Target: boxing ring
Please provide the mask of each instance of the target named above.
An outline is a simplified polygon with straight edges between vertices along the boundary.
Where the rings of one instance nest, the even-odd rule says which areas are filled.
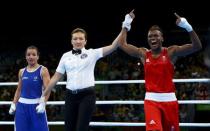
[[[90,126],[132,126],[130,127],[137,126],[145,126],[145,123],[124,122],[90,122]],[[130,83],[137,84],[143,84],[146,82],[143,80],[117,80],[115,81],[95,81],[95,84],[132,84]],[[135,104],[139,105],[140,104],[144,104],[144,102],[143,100],[139,101],[135,101],[131,100],[127,101],[125,100],[121,101],[117,100],[114,100],[110,101],[96,101],[97,106],[98,105],[107,104]],[[174,79],[173,81],[176,83],[190,83],[195,82],[206,83],[210,83],[210,79]],[[178,103],[181,104],[210,104],[210,100],[178,100]],[[210,127],[210,123],[179,123],[180,127]],[[16,86],[17,84],[17,82],[0,82],[0,87],[3,86]],[[64,105],[65,102],[63,101],[49,101],[48,100],[47,105]],[[64,125],[64,121],[48,121],[48,125]],[[0,125],[14,125],[14,121],[0,121]],[[11,101],[0,101],[0,106],[3,105],[9,105],[13,102]],[[58,82],[57,85],[66,85],[66,82]],[[9,108],[8,109],[9,111]]]

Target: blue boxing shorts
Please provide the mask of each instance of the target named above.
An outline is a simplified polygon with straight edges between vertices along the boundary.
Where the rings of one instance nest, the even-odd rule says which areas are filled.
[[[42,113],[37,113],[36,111],[36,107],[38,104],[38,100],[36,99],[32,99],[20,98],[18,103],[17,103],[15,115],[15,131],[49,131],[47,123],[47,119],[46,112]]]

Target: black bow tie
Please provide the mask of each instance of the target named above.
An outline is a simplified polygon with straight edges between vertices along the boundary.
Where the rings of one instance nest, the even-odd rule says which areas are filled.
[[[72,53],[72,54],[77,55],[81,54],[82,51],[80,49],[74,50],[73,48]]]

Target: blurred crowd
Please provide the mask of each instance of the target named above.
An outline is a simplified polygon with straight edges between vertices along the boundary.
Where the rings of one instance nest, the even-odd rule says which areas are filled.
[[[95,76],[96,80],[144,80],[144,69],[142,64],[139,60],[129,56],[119,50],[118,50],[109,56],[98,61],[96,65],[95,72]],[[122,122],[144,122],[144,114],[143,105],[134,105],[130,104],[128,105],[120,104],[118,105],[97,105],[93,116],[92,121]],[[97,95],[97,100],[135,100],[133,101],[143,100],[145,92],[144,84],[97,84],[95,88]],[[195,54],[181,58],[176,62],[175,66],[175,79],[202,78],[210,78],[209,75],[208,68],[204,65],[203,58],[203,53],[202,51]],[[24,58],[24,54],[18,56],[9,52],[5,52],[0,55],[0,82],[17,82],[18,78],[17,76],[18,70],[26,65],[26,62]],[[209,100],[210,94],[209,83],[196,82],[190,83],[176,83],[176,93],[178,100]],[[210,108],[203,105],[187,104],[180,104],[180,122],[202,122],[201,118],[197,114],[197,112],[204,111],[208,110],[210,113]],[[55,53],[51,53],[47,53],[40,56],[39,63],[45,66],[49,69],[50,74],[53,75],[58,64],[59,60],[61,56]],[[47,108],[48,121],[63,121],[63,115],[64,105],[48,105]],[[13,98],[15,90],[15,86],[0,86],[0,101],[11,101]],[[63,101],[64,99],[65,85],[57,85],[53,90],[50,97],[49,101]],[[14,116],[8,115],[9,105],[0,105],[0,121],[12,121]],[[65,77],[60,81],[65,81]]]

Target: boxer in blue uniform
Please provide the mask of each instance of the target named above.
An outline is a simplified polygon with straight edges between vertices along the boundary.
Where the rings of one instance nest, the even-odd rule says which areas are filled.
[[[48,83],[50,79],[50,76],[47,68],[43,66],[38,64],[39,55],[38,48],[34,46],[29,46],[26,51],[26,59],[28,64],[25,68],[21,69],[20,70],[18,75],[19,79],[18,84],[13,101],[10,108],[9,113],[15,115],[15,127],[16,131],[48,131],[46,112],[42,113],[39,113],[36,108],[39,102],[39,100],[40,96],[41,98],[42,92]],[[48,96],[46,99],[50,98]]]

